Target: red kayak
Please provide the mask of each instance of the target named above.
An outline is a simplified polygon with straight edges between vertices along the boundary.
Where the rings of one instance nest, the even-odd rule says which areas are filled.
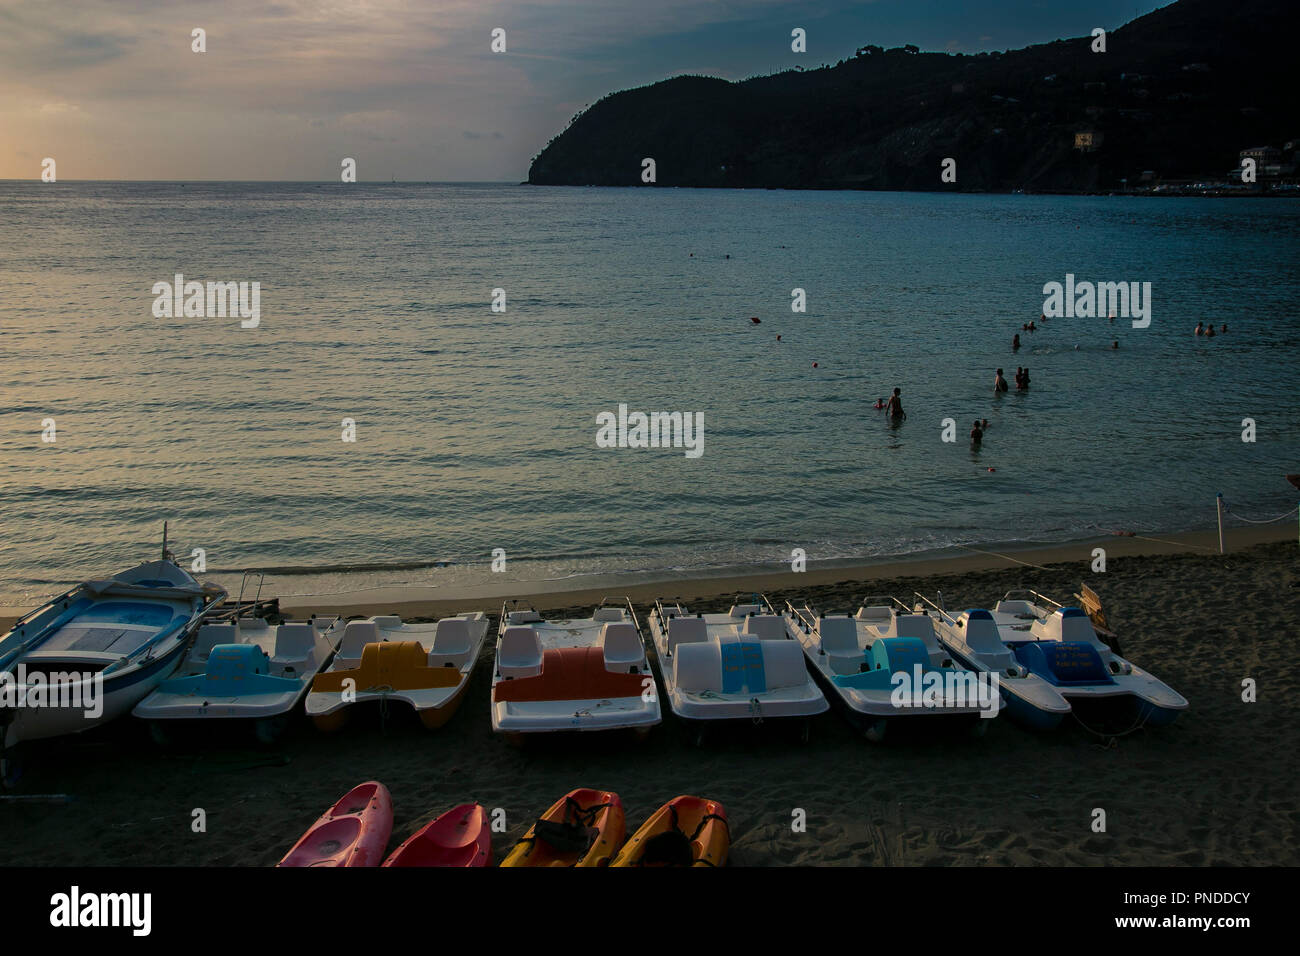
[[[392,830],[393,814],[391,797],[387,787],[371,780],[352,789],[322,816],[303,836],[276,866],[285,867],[340,866],[378,866],[383,858]]]
[[[485,867],[491,864],[491,834],[486,812],[479,804],[463,804],[444,813],[418,831],[399,846],[382,865],[386,867]]]

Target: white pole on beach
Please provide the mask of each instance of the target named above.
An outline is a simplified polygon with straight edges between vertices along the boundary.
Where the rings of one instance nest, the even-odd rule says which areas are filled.
[[[1223,497],[1222,493],[1218,493],[1216,497],[1216,503],[1218,518],[1219,550],[1221,555],[1224,553],[1223,532],[1223,524],[1222,520],[1223,510]]]

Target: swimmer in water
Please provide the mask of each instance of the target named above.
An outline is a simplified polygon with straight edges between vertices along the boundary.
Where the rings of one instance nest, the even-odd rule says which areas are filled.
[[[1020,334],[1014,334],[1013,341],[1012,345],[1013,351],[1019,350],[1021,347]]]
[[[1199,336],[1204,335],[1204,322],[1198,322],[1194,335]]]
[[[905,420],[906,415],[901,406],[900,389],[896,387],[886,406],[886,410],[889,417],[894,421]]]
[[[983,434],[980,421],[976,419],[970,432],[970,438],[973,446],[981,445]]]
[[[999,367],[996,372],[994,387],[996,393],[1008,392],[1008,386],[1003,374],[1003,370]]]
[[[982,430],[986,432],[989,428],[989,422],[986,418],[982,420],[981,426]]]
[[[878,410],[883,409],[887,406],[883,398],[878,398],[873,408]]]

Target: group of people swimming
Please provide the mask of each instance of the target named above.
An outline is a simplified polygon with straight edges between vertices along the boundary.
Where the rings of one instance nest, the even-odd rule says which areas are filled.
[[[1221,324],[1220,332],[1216,333],[1215,329],[1212,323],[1207,324],[1199,321],[1195,331],[1196,336],[1214,337],[1216,334],[1227,334],[1227,328],[1226,323]]]
[[[1015,377],[1016,391],[1028,390],[1030,383],[1029,371],[1027,367],[1018,367]],[[1009,391],[1009,387],[1002,368],[997,368],[995,376],[994,388],[995,394]]]

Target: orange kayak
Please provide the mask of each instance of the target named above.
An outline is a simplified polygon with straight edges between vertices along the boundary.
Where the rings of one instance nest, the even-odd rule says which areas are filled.
[[[436,818],[405,841],[383,862],[383,867],[486,867],[491,863],[491,834],[486,812],[482,806],[475,803],[457,806]]]
[[[371,781],[355,787],[319,818],[277,865],[283,867],[340,866],[378,866],[383,858],[392,829],[393,813],[390,793],[383,784]]]
[[[502,861],[502,867],[547,866],[566,866],[587,867],[606,866],[622,844],[626,834],[624,810],[619,796],[613,792],[581,788],[573,790],[550,807]]]
[[[627,842],[611,865],[615,867],[656,866],[725,866],[730,840],[724,807],[719,802],[692,796],[679,796],[666,804],[653,814]]]

